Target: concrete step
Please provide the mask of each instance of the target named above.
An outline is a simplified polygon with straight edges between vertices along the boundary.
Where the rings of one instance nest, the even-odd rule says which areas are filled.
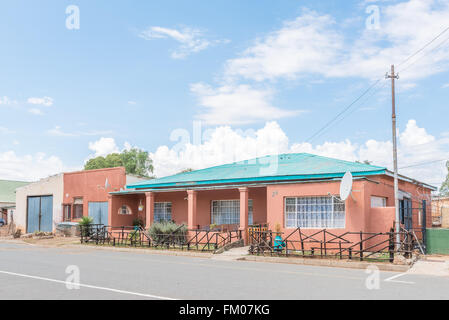
[[[248,255],[249,247],[250,246],[245,246],[247,247],[243,247],[233,248],[224,252],[220,254],[216,254],[210,259],[217,260],[221,260],[228,261],[237,260]]]
[[[0,227],[0,237],[4,237],[9,236],[9,226],[5,225],[5,226]]]

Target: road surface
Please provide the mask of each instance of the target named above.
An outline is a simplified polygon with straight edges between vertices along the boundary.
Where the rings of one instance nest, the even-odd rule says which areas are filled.
[[[0,243],[0,299],[196,299],[348,299],[449,299],[449,278],[445,277],[387,272],[380,272],[378,282],[374,272],[369,274],[364,270],[268,263],[241,261],[226,261],[203,258],[96,249],[92,247],[47,247],[6,241]]]

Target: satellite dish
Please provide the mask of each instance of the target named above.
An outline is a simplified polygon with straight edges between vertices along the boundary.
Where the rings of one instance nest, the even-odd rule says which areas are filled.
[[[343,202],[344,201],[351,195],[353,182],[353,178],[351,172],[347,171],[349,172],[346,172],[341,181],[340,188],[340,198]]]
[[[108,178],[106,178],[105,182],[105,186],[104,187],[106,191],[110,186],[111,188],[111,185],[109,183]]]

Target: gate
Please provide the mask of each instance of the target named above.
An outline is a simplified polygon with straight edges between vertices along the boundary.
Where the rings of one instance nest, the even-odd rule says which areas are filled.
[[[38,231],[48,232],[52,232],[53,212],[53,196],[35,196],[27,198],[27,233],[32,233]]]
[[[93,218],[93,222],[91,223],[98,225],[108,225],[108,202],[89,202],[88,207],[88,215]]]
[[[427,211],[429,211],[426,200],[423,200],[420,205],[416,207],[412,207],[412,201],[409,199],[405,199],[399,201],[400,218],[400,222],[403,227],[406,231],[411,233],[420,243],[424,252],[426,251],[426,238],[427,216],[432,213]]]

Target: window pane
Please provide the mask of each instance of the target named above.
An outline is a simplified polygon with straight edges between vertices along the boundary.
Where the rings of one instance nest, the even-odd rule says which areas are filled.
[[[345,224],[345,203],[331,196],[321,196],[317,197],[308,197],[286,198],[285,205],[285,219],[287,228],[301,227],[302,228],[344,228]]]
[[[156,222],[167,221],[171,221],[172,219],[172,203],[170,202],[155,202],[154,207],[154,219]]]

